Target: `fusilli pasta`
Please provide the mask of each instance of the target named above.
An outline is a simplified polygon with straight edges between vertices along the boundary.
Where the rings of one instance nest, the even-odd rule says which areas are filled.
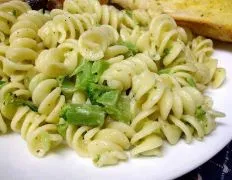
[[[162,63],[166,66],[167,66],[174,62],[175,60],[178,56],[183,50],[184,49],[184,45],[183,40],[182,42],[180,38],[184,36],[179,33],[177,26],[175,22],[170,16],[165,14],[161,14],[153,18],[150,24],[150,28],[149,30],[152,35],[152,39],[155,44],[157,47],[157,51],[160,55],[162,58]]]
[[[193,87],[181,87],[176,79],[170,75],[164,74],[158,76],[150,71],[146,71],[138,75],[133,77],[132,88],[132,93],[136,100],[137,101],[142,104],[142,109],[149,109],[153,107],[157,104],[158,105],[161,117],[165,120],[168,116],[171,111],[178,117],[181,117],[184,112],[191,115],[194,115],[196,108],[201,105],[203,101],[203,97],[199,91]]]
[[[29,107],[23,107],[23,106],[18,108],[16,113],[12,119],[11,126],[12,130],[16,132],[20,132],[23,139],[25,139],[27,143],[29,149],[32,154],[36,156],[41,157],[45,155],[48,151],[62,142],[62,136],[57,133],[57,129],[56,125],[52,124],[46,124],[44,123],[46,118],[46,116],[37,114],[37,113],[30,110]]]
[[[32,94],[32,101],[37,107],[38,105],[38,112],[47,116],[45,120],[46,122],[51,123],[58,123],[59,121],[59,114],[61,110],[61,109],[65,102],[65,98],[64,95],[61,95],[61,89],[58,85],[58,84],[57,80],[49,78],[49,77],[41,73],[39,74],[38,74],[32,78],[29,85],[29,89]]]
[[[0,112],[0,132],[3,133],[3,134],[7,132],[7,126]]]
[[[48,50],[43,50],[39,55],[35,62],[35,66],[38,71],[48,76],[53,77],[57,77],[63,75],[71,74],[73,71],[77,66],[79,62],[78,61],[78,42],[75,40],[68,39],[70,40],[67,40],[62,44],[56,48],[52,48]]]
[[[9,39],[10,45],[6,52],[6,57],[3,62],[4,70],[4,71],[7,75],[11,76],[12,81],[21,81],[24,77],[25,73],[32,68],[35,60],[36,59],[41,48],[39,44],[40,40],[38,35],[37,34],[38,29],[49,19],[49,16],[36,11],[27,11],[29,12],[23,14],[18,18],[16,23],[12,26],[11,30],[11,34]]]
[[[27,90],[23,84],[18,82],[10,82],[3,86],[0,90],[0,108],[2,116],[10,120],[12,119],[17,109],[17,106],[14,104],[6,102],[8,101],[9,94],[26,100],[30,98],[31,96],[31,94],[29,90]]]
[[[212,40],[204,38],[205,37],[199,36],[194,39],[193,40],[189,45],[195,57],[195,61],[199,62],[197,64],[197,65],[200,72],[201,72],[199,77],[197,79],[201,81],[204,80],[203,84],[207,84],[209,83],[211,84],[213,88],[217,88],[221,86],[221,85],[224,81],[225,77],[225,69],[223,68],[218,68],[217,65],[217,60],[212,58],[213,50],[213,44]],[[205,75],[204,76],[204,77],[201,76]]]
[[[101,77],[101,80],[102,84],[105,80],[107,84],[107,85],[113,88],[124,90],[130,89],[132,81],[132,77],[144,71],[145,70],[152,70],[150,71],[155,72],[157,71],[157,67],[154,61],[148,56],[144,54],[138,54],[133,57],[131,57],[120,62],[112,64],[109,69],[106,70]]]
[[[148,156],[155,155],[161,155],[161,149],[160,149],[163,143],[163,141],[159,134],[159,131],[161,127],[159,122],[155,121],[153,121],[148,117],[150,116],[157,111],[157,107],[153,107],[153,108],[141,112],[132,120],[131,127],[135,129],[136,133],[132,136],[131,143],[134,147],[131,152],[133,156],[140,155]]]
[[[121,28],[119,27],[123,24],[131,28],[135,26],[136,25],[136,21],[129,15],[125,12],[117,10],[115,7],[106,5],[101,5],[98,0],[89,0],[85,1],[79,0],[65,0],[64,5],[64,10],[68,11],[68,12],[76,14],[76,13],[81,14],[85,13],[96,14],[97,16],[97,22],[100,24],[108,24],[112,26],[116,29]]]
[[[101,5],[98,0],[64,0],[63,9],[54,9],[50,11],[33,11],[24,1],[6,1],[0,4],[0,133],[6,133],[9,123],[12,130],[19,133],[26,142],[31,153],[40,158],[64,140],[78,155],[91,158],[97,167],[117,164],[128,159],[128,151],[133,156],[161,156],[164,142],[174,145],[184,136],[187,143],[191,143],[195,137],[200,141],[216,128],[216,118],[226,116],[222,113],[213,110],[213,102],[211,98],[204,95],[204,91],[210,86],[217,88],[223,84],[226,76],[226,69],[218,67],[218,61],[213,58],[213,41],[200,36],[196,37],[190,30],[178,26],[172,17],[163,13],[162,9],[156,1],[131,1],[113,0],[130,9],[120,10],[110,5]]]
[[[127,160],[127,155],[124,150],[128,150],[130,147],[130,143],[128,138],[132,138],[131,137],[134,133],[133,129],[128,126],[129,125],[123,124],[119,123],[112,123],[114,124],[109,123],[104,129],[102,129],[98,132],[97,132],[92,141],[88,143],[88,151],[93,160],[94,163],[98,166],[111,165],[116,164],[121,160]]]
[[[103,58],[106,50],[108,46],[117,42],[119,36],[116,30],[112,27],[108,25],[103,25],[98,27],[92,28],[92,29],[85,32],[80,36],[79,41],[79,51],[80,53],[84,58],[89,60],[92,61],[98,60]]]
[[[43,41],[44,45],[49,48],[53,47],[57,47],[57,45],[62,43],[67,39],[72,39],[79,38],[80,35],[85,31],[95,26],[96,26],[97,23],[95,15],[87,14],[88,13],[82,14],[71,14],[67,12],[62,13],[64,14],[59,14],[52,19],[52,20],[47,22],[39,31],[38,34]]]
[[[16,22],[17,17],[26,12],[29,10],[30,10],[30,6],[26,3],[21,1],[14,0],[1,4],[0,5],[0,42],[3,42],[8,43],[8,38],[11,32],[10,30],[12,25]]]

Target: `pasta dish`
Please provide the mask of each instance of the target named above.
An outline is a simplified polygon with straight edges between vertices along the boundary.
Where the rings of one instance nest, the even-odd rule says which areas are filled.
[[[173,18],[163,12],[155,1],[146,8],[129,10],[125,9],[120,10],[110,5],[101,5],[98,0],[65,0],[62,9],[54,9],[50,11],[34,10],[25,2],[14,0],[5,2],[0,4],[0,133],[7,133],[8,128],[20,134],[27,144],[29,150],[34,156],[42,157],[64,142],[80,156],[92,158],[94,164],[98,167],[117,164],[122,161],[126,161],[128,157],[149,156],[161,156],[164,142],[175,145],[182,139],[189,143],[196,139],[202,140],[216,128],[216,118],[225,117],[224,113],[214,110],[212,99],[205,93],[208,88],[219,88],[224,82],[226,75],[225,69],[217,66],[218,60],[213,57],[213,41],[204,37],[195,35],[188,29],[178,26]]]

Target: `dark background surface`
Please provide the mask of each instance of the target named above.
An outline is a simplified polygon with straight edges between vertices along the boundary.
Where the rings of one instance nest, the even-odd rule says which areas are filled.
[[[227,146],[210,160],[201,166],[187,174],[181,177],[176,179],[177,180],[232,180],[232,140]]]

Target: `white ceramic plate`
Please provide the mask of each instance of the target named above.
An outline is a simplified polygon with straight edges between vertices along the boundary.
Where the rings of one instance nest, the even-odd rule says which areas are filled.
[[[232,63],[232,44],[217,44],[216,46],[217,50],[215,55],[219,60],[219,64],[227,69],[227,79],[224,85],[219,89],[209,92],[210,95],[213,96],[215,109],[225,112],[227,116],[223,119],[217,119],[218,127],[212,134],[205,138],[203,142],[195,141],[189,145],[182,141],[173,147],[166,145],[164,149],[163,157],[159,158],[155,157],[131,159],[127,162],[116,166],[101,168],[96,168],[89,159],[84,159],[77,156],[74,151],[65,147],[58,150],[42,159],[38,159],[32,156],[28,151],[25,143],[18,134],[12,134],[0,136],[0,179],[3,180],[19,179],[30,180],[48,180],[52,179],[59,180],[85,179],[86,180],[91,179],[108,180],[141,179],[152,180],[156,179],[160,180],[171,179],[178,177],[190,171],[207,161],[223,148],[232,138]]]

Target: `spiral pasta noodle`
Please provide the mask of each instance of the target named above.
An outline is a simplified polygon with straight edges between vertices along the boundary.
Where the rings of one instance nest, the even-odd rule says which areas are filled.
[[[18,97],[22,98],[26,100],[30,98],[31,96],[31,95],[30,91],[26,89],[26,88],[22,83],[16,82],[10,82],[3,86],[0,90],[0,108],[2,116],[10,120],[12,119],[18,107],[13,104],[8,104],[5,102],[5,98],[6,98],[8,94],[11,94],[17,97]]]
[[[197,117],[189,115],[184,115],[180,118],[176,118],[175,116],[171,115],[170,114],[169,121],[170,121],[184,133],[186,142],[189,143],[191,143],[193,139],[194,135],[195,136],[200,140],[201,140],[205,137],[204,136],[208,134],[214,130],[216,126],[215,118],[221,116],[221,113],[218,113],[215,111],[210,107],[211,108],[205,108],[206,111],[205,118],[204,120],[199,120]],[[205,100],[204,98],[204,102],[208,100]]]
[[[131,138],[134,133],[134,130],[126,124],[118,122],[113,122],[106,125],[103,129],[97,128],[99,127],[93,128],[87,126],[83,126],[79,127],[78,126],[70,125],[67,128],[65,138],[68,145],[78,153],[78,155],[85,157],[91,157],[96,165],[99,166],[117,164],[119,160],[126,160],[127,156],[124,150],[129,148],[129,138]]]
[[[103,24],[107,25],[107,24],[112,26],[116,29],[120,28],[120,27],[122,24],[127,26],[128,27],[132,28],[133,27],[136,25],[136,21],[125,12],[117,10],[115,7],[106,5],[101,5],[98,0],[89,0],[85,1],[77,0],[65,0],[64,3],[64,10],[74,14],[81,14],[85,13],[96,14],[97,16],[97,21],[99,24]]]
[[[17,106],[13,104],[8,104],[5,100],[6,97],[11,94],[17,97],[22,97],[20,98],[28,99],[30,96],[31,95],[29,91],[27,90],[26,89],[23,84],[19,83],[12,83],[12,82],[4,85],[0,89],[0,132],[5,133],[7,132],[7,127],[5,121],[6,120],[11,120],[16,112],[17,108]]]
[[[109,69],[106,70],[101,77],[100,81],[102,82],[106,81],[107,85],[111,87],[116,89],[125,90],[130,88],[132,83],[132,77],[138,74],[139,74],[145,70],[150,70],[154,72],[155,72],[157,71],[157,67],[154,61],[148,56],[144,54],[138,54],[133,57],[131,57],[120,62],[112,64]]]
[[[160,59],[160,55],[157,53],[157,49],[156,44],[152,41],[152,37],[150,32],[146,30],[146,31],[141,29],[138,25],[134,29],[130,29],[124,26],[120,29],[120,37],[122,41],[127,42],[134,44],[139,51],[143,53],[148,54],[151,58],[155,60],[159,60]]]
[[[131,141],[131,143],[134,147],[131,152],[132,156],[145,155],[143,156],[161,155],[161,149],[163,142],[163,141],[159,134],[159,131],[161,127],[159,122],[155,121],[153,121],[148,117],[157,111],[157,107],[154,107],[148,110],[145,110],[141,112],[132,120],[131,127],[134,129],[136,133],[132,136]]]
[[[212,55],[213,51],[213,44],[212,40],[208,39],[203,38],[205,37],[199,36],[195,38],[194,38],[190,45],[191,48],[193,52],[196,57],[198,62],[202,63],[207,60],[207,57],[210,57]]]
[[[125,56],[124,56],[129,50],[126,46],[122,45],[111,45],[113,46],[109,46],[106,50],[104,54],[104,59],[106,59],[108,63],[109,61],[110,65],[112,63],[119,62],[125,59]]]
[[[182,28],[178,27],[171,17],[167,15],[161,14],[152,18],[149,30],[143,30],[138,26],[133,29],[130,29],[124,26],[120,30],[120,36],[123,41],[130,42],[136,46],[140,52],[145,53],[149,55],[155,60],[161,60],[164,66],[168,66],[174,63],[178,58],[184,50],[185,44],[188,40],[188,35]]]
[[[194,115],[196,108],[201,105],[203,101],[203,97],[199,91],[193,87],[181,87],[175,78],[170,75],[163,74],[159,78],[156,74],[146,71],[137,76],[134,76],[132,84],[132,92],[135,99],[141,103],[143,109],[149,109],[157,105],[158,105],[160,113],[162,119],[166,120],[171,110],[175,115],[177,117],[181,117],[184,112],[191,115]],[[141,85],[145,83],[147,85]],[[145,99],[144,101],[144,97],[146,97]]]
[[[78,46],[80,54],[86,59],[88,59],[92,61],[98,60],[103,58],[106,50],[108,46],[117,42],[119,36],[116,30],[112,27],[108,25],[101,25],[103,26],[96,27],[83,33],[80,37],[78,42],[79,46]]]
[[[10,30],[12,25],[16,22],[17,17],[26,12],[29,10],[30,10],[30,6],[26,3],[21,1],[14,0],[1,4],[0,7],[0,42],[4,42],[8,43],[8,38],[11,32]]]
[[[3,67],[4,69],[4,64],[3,64],[5,60],[5,54],[8,48],[8,46],[4,45],[6,44],[0,43],[0,80],[4,81],[8,81],[9,78],[6,73],[5,74]]]
[[[184,64],[178,65],[165,69],[164,69],[159,72],[160,74],[164,73],[171,74],[178,82],[181,86],[187,86],[198,87],[197,81],[198,79],[194,77],[198,76],[198,73],[201,73],[197,70],[200,70],[192,63],[186,63]],[[209,74],[203,74],[206,76]]]
[[[102,129],[98,132],[97,132],[92,141],[88,143],[88,152],[91,157],[96,165],[101,167],[101,166],[117,164],[120,160],[127,160],[127,155],[124,150],[128,150],[130,148],[130,144],[129,139],[134,133],[133,129],[127,125],[119,122],[113,122],[115,123],[110,123],[103,129]]]
[[[151,22],[149,31],[151,32],[153,39],[153,40],[157,47],[157,51],[160,55],[162,58],[163,56],[162,61],[165,67],[166,66],[167,66],[174,62],[175,60],[183,50],[184,48],[184,44],[181,40],[181,37],[179,31],[175,22],[170,16],[165,14],[161,14],[161,15],[154,17]]]
[[[32,68],[35,60],[36,59],[41,48],[39,44],[40,40],[38,35],[37,34],[38,29],[49,19],[49,16],[36,11],[28,11],[28,12],[22,15],[18,18],[16,23],[12,26],[11,30],[11,34],[9,39],[10,45],[7,51],[6,52],[6,57],[3,63],[4,63],[4,71],[5,71],[7,75],[11,76],[12,80],[17,81],[21,81],[24,77],[25,73]],[[26,54],[27,56],[23,55]]]
[[[217,60],[212,58],[213,50],[213,44],[212,40],[204,38],[205,37],[199,36],[193,39],[193,40],[189,45],[195,56],[196,61],[198,62],[197,65],[201,71],[202,70],[203,70],[201,74],[205,74],[205,77],[202,79],[205,79],[205,83],[204,81],[203,84],[207,84],[209,83],[211,84],[213,88],[217,88],[221,86],[225,79],[225,75],[226,73],[224,68],[218,68],[217,65]],[[201,77],[197,78],[200,79],[200,78]]]
[[[215,72],[214,73],[212,78],[211,85],[213,88],[218,88],[222,85],[226,78],[226,72],[225,68],[216,68]]]
[[[87,97],[86,96],[83,92],[79,91],[77,91],[72,94],[71,103],[76,104],[83,104],[87,101]]]
[[[48,21],[43,27],[42,26],[38,32],[39,37],[43,40],[44,45],[49,48],[53,47],[57,47],[57,45],[62,43],[67,39],[72,39],[79,38],[80,35],[85,31],[95,26],[97,22],[95,16],[90,14],[84,13],[86,14],[71,14],[67,12],[63,12],[63,14],[61,13],[56,16],[50,21]]]
[[[188,115],[184,115],[179,119],[178,119],[174,116],[170,115],[170,119],[175,125],[181,129],[181,130],[185,135],[186,142],[189,143],[192,141],[193,137],[193,132],[196,131],[197,136],[200,140],[201,139],[204,137],[204,130],[203,128],[197,119],[193,116]]]
[[[57,80],[49,78],[49,77],[41,73],[33,77],[29,85],[29,89],[32,95],[32,101],[37,107],[38,105],[38,112],[42,114],[47,116],[45,120],[46,122],[51,123],[58,123],[59,121],[59,114],[61,110],[61,109],[65,102],[65,98],[64,95],[61,95],[61,89],[58,84]]]
[[[86,156],[90,155],[88,153],[87,147],[89,142],[93,137],[99,130],[99,128],[92,128],[85,126],[80,127],[69,125],[66,131],[66,140],[68,145],[72,148],[81,156]]]
[[[37,113],[30,110],[29,107],[23,107],[23,106],[18,108],[16,113],[13,118],[11,123],[11,127],[13,131],[21,133],[22,138],[26,140],[29,149],[32,154],[38,157],[41,157],[45,155],[48,151],[62,142],[62,136],[57,133],[57,129],[56,125],[52,124],[46,124],[45,122],[46,116],[37,114]]]
[[[0,132],[3,134],[7,132],[7,126],[1,114],[0,115]]]
[[[72,39],[68,40],[67,40],[57,48],[52,48],[48,50],[43,50],[39,55],[35,62],[35,68],[40,72],[50,77],[57,77],[63,75],[71,74],[78,64],[78,52],[77,48],[79,43],[75,40],[70,40]]]

